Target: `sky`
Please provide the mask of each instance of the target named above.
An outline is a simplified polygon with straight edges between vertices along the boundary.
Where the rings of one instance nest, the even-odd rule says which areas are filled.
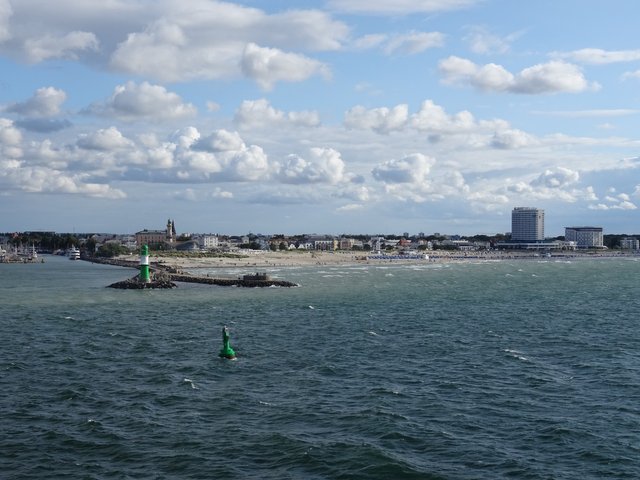
[[[544,208],[546,236],[563,235],[566,226],[600,226],[606,233],[640,233],[640,44],[637,27],[640,5],[636,0],[540,0],[533,2],[506,0],[248,0],[241,2],[201,0],[0,0],[0,232],[32,231],[132,233],[144,229],[161,229],[173,218],[178,233],[261,234],[493,234],[511,231],[511,209],[519,206]]]

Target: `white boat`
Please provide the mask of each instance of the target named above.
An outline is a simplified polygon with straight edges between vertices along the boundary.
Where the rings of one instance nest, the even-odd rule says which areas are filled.
[[[79,260],[80,258],[80,251],[74,246],[72,246],[68,251],[68,256],[70,260]]]

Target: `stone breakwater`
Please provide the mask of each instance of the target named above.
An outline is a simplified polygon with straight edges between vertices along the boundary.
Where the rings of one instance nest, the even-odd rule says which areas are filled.
[[[109,285],[108,288],[125,289],[161,289],[174,288],[177,286],[174,282],[195,283],[222,286],[255,287],[293,287],[298,285],[289,281],[270,279],[255,279],[239,278],[237,279],[204,277],[181,273],[180,274],[163,272],[152,276],[151,282],[146,283],[135,277]]]
[[[265,275],[246,275],[240,278],[220,278],[204,276],[200,276],[186,273],[175,268],[158,265],[154,265],[151,269],[151,282],[146,283],[141,281],[137,276],[123,281],[117,282],[108,286],[109,288],[124,289],[158,289],[175,288],[177,285],[173,282],[195,283],[222,286],[233,286],[254,288],[257,287],[294,287],[299,285],[288,281],[269,278]],[[138,266],[135,261],[122,260],[116,259],[102,259],[92,258],[86,260],[98,263],[133,268],[137,268]]]
[[[133,278],[111,284],[107,288],[126,289],[168,289],[177,287],[177,285],[169,280],[164,278],[160,279],[154,279],[150,282],[143,282],[137,277],[133,277]]]
[[[294,287],[299,285],[295,283],[283,280],[269,279],[256,279],[240,278],[236,279],[224,278],[217,278],[198,276],[181,273],[170,273],[169,278],[174,282],[178,282],[197,283],[224,286],[255,287],[269,287],[273,286],[282,287]]]

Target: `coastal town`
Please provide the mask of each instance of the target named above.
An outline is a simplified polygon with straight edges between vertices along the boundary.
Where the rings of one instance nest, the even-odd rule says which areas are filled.
[[[169,218],[164,229],[143,229],[133,234],[114,234],[96,233],[76,234],[49,232],[19,232],[0,234],[0,262],[38,262],[38,253],[69,255],[73,258],[125,258],[136,253],[142,245],[148,245],[157,262],[195,265],[216,263],[220,266],[264,266],[403,260],[432,260],[478,258],[530,257],[584,253],[595,254],[640,254],[640,235],[618,234],[604,234],[603,228],[590,226],[566,227],[564,236],[549,238],[544,235],[544,210],[530,207],[514,207],[511,216],[511,232],[505,234],[464,236],[405,232],[399,235],[327,235],[307,234],[289,235],[279,234],[265,235],[261,234],[229,235],[194,233],[177,233],[175,221]]]

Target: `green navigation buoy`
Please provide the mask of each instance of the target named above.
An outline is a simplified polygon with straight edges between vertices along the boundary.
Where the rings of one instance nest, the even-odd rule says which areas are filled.
[[[229,334],[227,326],[223,326],[222,331],[223,347],[219,354],[220,357],[228,359],[235,359],[236,357],[235,351],[231,347],[229,343]]]
[[[140,272],[139,277],[142,282],[146,283],[150,283],[149,257],[148,246],[144,244],[141,248],[140,257]]]

